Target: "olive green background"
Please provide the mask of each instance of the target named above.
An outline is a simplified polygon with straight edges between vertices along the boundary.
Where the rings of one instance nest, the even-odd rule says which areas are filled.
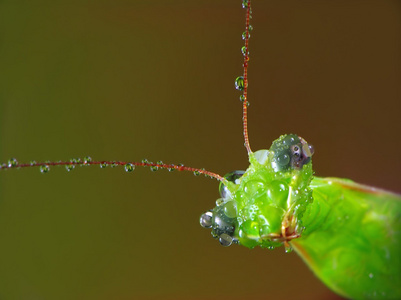
[[[97,160],[140,160],[144,158],[205,168],[220,174],[247,167],[247,157],[243,143],[239,94],[234,88],[234,78],[242,73],[241,34],[244,29],[244,12],[239,1],[27,1],[1,0],[0,5],[0,160],[16,157],[21,162],[68,159],[90,155]],[[61,166],[44,175],[37,169],[0,171],[0,299],[290,299],[338,299],[308,269],[295,253],[285,254],[283,248],[272,251],[234,246],[223,249],[198,222],[199,214],[213,206],[219,195],[216,181],[183,173],[153,172],[141,168],[129,175],[121,168],[101,170],[97,167],[79,168],[68,174]],[[317,175],[345,177],[364,183],[400,192],[401,144],[401,5],[399,1],[260,1],[253,2],[252,36],[250,41],[249,126],[252,149],[266,148],[282,133],[297,133],[315,146],[314,167]]]

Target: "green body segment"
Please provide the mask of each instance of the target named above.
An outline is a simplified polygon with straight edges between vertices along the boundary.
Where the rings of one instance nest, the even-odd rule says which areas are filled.
[[[306,209],[302,221],[305,228],[301,237],[290,242],[297,252],[324,283],[339,294],[348,298],[357,299],[401,299],[401,196],[355,183],[349,180],[333,178],[322,178],[316,177],[312,180],[313,202]]]
[[[250,154],[250,167],[244,172],[239,172],[234,178],[231,172],[219,189],[223,192],[215,209],[203,215],[201,219],[201,225],[207,228],[212,228],[212,234],[225,246],[235,243],[251,248],[258,246],[270,249],[284,245],[287,250],[293,248],[328,287],[344,297],[355,299],[401,299],[401,196],[392,193],[362,185],[343,179],[313,177],[311,157],[313,153],[313,147],[297,135],[284,135],[272,143],[270,150],[261,150]]]

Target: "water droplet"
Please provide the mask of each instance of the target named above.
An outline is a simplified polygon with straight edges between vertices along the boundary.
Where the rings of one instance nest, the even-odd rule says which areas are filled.
[[[153,172],[157,171],[158,169],[158,167],[156,166],[150,166],[150,170]]]
[[[244,45],[241,49],[241,53],[245,56],[247,53],[249,55],[249,50],[248,52],[246,51],[246,47]]]
[[[288,244],[289,245],[285,245],[285,252],[288,253],[292,252],[293,248]]]
[[[12,158],[8,160],[8,167],[15,167],[19,164],[18,163],[17,159],[13,158]]]
[[[126,172],[130,172],[134,171],[135,167],[132,163],[129,163],[125,164],[124,168]]]
[[[240,95],[239,99],[240,99],[241,102],[244,102],[246,98],[244,95]]]
[[[156,164],[161,165],[163,165],[163,162],[160,160],[156,162]]]
[[[51,168],[47,165],[41,165],[40,168],[39,167],[41,173],[48,173],[50,169]]]
[[[216,206],[220,206],[224,204],[225,203],[224,199],[220,198],[216,200]]]
[[[196,170],[197,171],[195,171],[192,173],[196,176],[199,176],[201,173],[200,172]]]
[[[83,161],[84,165],[89,165],[90,163],[91,161],[92,163],[92,158],[89,156],[87,156],[83,158]]]
[[[244,77],[242,76],[240,76],[236,78],[235,81],[235,88],[240,91],[243,91],[244,89]]]
[[[118,166],[117,162],[112,162],[111,165],[112,168],[114,168]]]
[[[70,165],[65,165],[65,167],[68,172],[72,171],[75,167],[75,165],[72,165],[68,164]]]
[[[142,161],[140,162],[144,163],[148,163],[150,162],[146,159],[142,159]]]
[[[246,32],[246,31],[242,33],[242,38],[244,41],[247,37],[249,39],[250,38],[250,34],[248,31],[248,35]]]
[[[100,168],[102,168],[102,169],[107,167],[108,164],[105,162],[101,162],[100,164]]]
[[[31,160],[29,164],[32,166],[34,166],[38,163],[34,160],[32,160],[32,162]]]
[[[246,104],[247,108],[248,106],[249,108],[250,104],[249,100]]]
[[[219,241],[222,246],[227,247],[231,245],[233,241],[233,238],[229,235],[225,233],[222,233],[219,238]]]
[[[248,0],[243,0],[242,3],[242,7],[244,8],[248,8],[249,5]]]
[[[252,31],[253,30],[253,26],[251,25],[249,25],[248,30],[248,31]]]
[[[201,215],[200,220],[200,225],[204,228],[211,228],[212,226],[213,213],[210,211],[208,211]]]
[[[169,173],[170,172],[175,171],[174,165],[173,163],[170,168],[168,168]]]

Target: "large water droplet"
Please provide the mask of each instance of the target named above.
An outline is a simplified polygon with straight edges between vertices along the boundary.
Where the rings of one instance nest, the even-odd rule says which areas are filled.
[[[8,167],[14,167],[18,165],[18,163],[17,159],[13,158],[10,158],[8,161]]]
[[[47,165],[41,165],[40,168],[39,167],[41,173],[48,173],[50,171],[50,167]]]
[[[244,89],[244,77],[242,76],[240,76],[236,78],[235,81],[235,88],[240,91],[243,91]]]
[[[233,238],[229,235],[225,233],[222,233],[219,238],[219,241],[222,246],[227,247],[231,245],[233,241]]]
[[[130,172],[134,171],[135,167],[132,163],[129,163],[125,164],[124,168],[126,172]]]
[[[200,220],[200,225],[204,228],[211,228],[212,226],[213,213],[210,211],[208,211],[201,215]]]

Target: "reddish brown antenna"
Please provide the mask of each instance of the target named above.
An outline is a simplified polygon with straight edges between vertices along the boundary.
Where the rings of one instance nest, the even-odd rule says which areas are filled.
[[[238,77],[235,82],[236,88],[244,93],[240,97],[240,99],[243,103],[243,111],[242,116],[243,124],[244,146],[246,147],[248,154],[252,153],[250,146],[248,132],[248,128],[247,109],[249,105],[247,96],[248,92],[248,75],[249,53],[249,45],[250,31],[252,30],[252,26],[250,25],[251,13],[251,0],[243,0],[242,5],[246,10],[246,17],[245,30],[242,35],[245,43],[241,50],[243,54],[244,58],[243,69],[243,76]]]
[[[156,162],[157,163],[150,162],[145,159],[140,162],[133,162],[111,161],[94,161],[89,157],[85,157],[82,159],[71,159],[70,161],[48,162],[37,162],[33,161],[27,164],[21,164],[14,158],[11,159],[6,163],[0,165],[0,169],[22,168],[33,167],[39,167],[41,173],[45,173],[49,172],[51,166],[65,166],[67,171],[71,171],[77,166],[82,166],[99,165],[101,168],[123,166],[126,172],[133,172],[136,166],[150,167],[151,171],[156,171],[159,169],[166,169],[170,171],[187,171],[192,172],[197,176],[201,174],[209,177],[214,178],[220,181],[226,181],[223,177],[218,174],[208,171],[204,169],[188,167],[181,164],[177,165],[171,164],[166,164],[160,161]]]
[[[33,161],[29,163],[19,163],[15,158],[11,158],[7,163],[0,164],[0,169],[14,169],[34,167],[39,167],[40,173],[45,173],[49,172],[51,166],[64,166],[67,171],[71,171],[77,166],[82,166],[99,165],[101,168],[123,166],[126,172],[132,172],[136,166],[149,167],[153,171],[160,169],[166,169],[170,171],[186,171],[193,172],[195,176],[202,174],[208,177],[214,178],[226,184],[227,180],[218,174],[208,171],[204,169],[188,167],[183,165],[166,164],[160,161],[155,163],[147,161],[146,159],[139,162],[105,161],[94,161],[89,157],[85,157],[82,159],[71,159],[70,161],[46,162],[37,162]],[[253,28],[250,26],[251,10],[251,0],[243,0],[242,5],[246,10],[246,17],[245,30],[242,35],[245,43],[241,50],[244,56],[243,70],[244,70],[243,76],[240,76],[236,79],[235,84],[237,89],[243,92],[240,98],[243,103],[243,126],[244,144],[247,150],[248,154],[252,153],[249,141],[247,123],[247,108],[249,104],[247,97],[248,79],[247,75],[249,58],[249,50],[248,52],[250,32]]]

